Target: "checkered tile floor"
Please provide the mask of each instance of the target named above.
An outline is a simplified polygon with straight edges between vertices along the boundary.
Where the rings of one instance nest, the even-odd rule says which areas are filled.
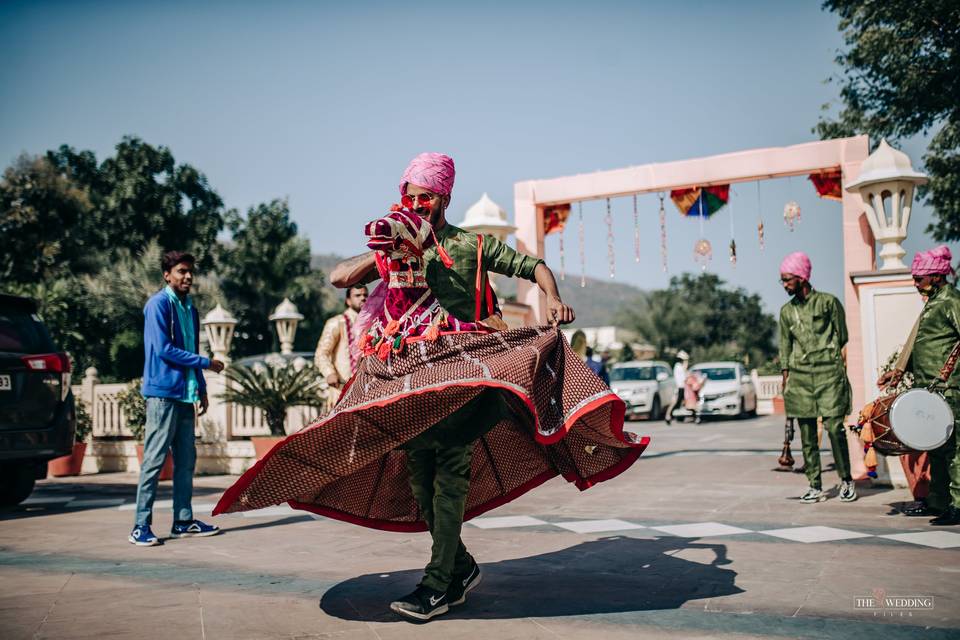
[[[748,529],[716,522],[669,524],[645,524],[616,519],[561,521],[548,521],[529,515],[481,517],[473,519],[466,524],[479,529],[505,529],[535,527],[564,530],[580,534],[609,533],[629,531],[647,532],[651,535],[666,535],[689,538],[755,534],[804,544],[874,538],[940,549],[960,548],[960,531],[948,530],[933,530],[886,534],[873,534],[825,526],[807,526],[772,529]],[[72,496],[28,498],[21,507],[57,507],[67,509],[113,508],[120,511],[134,511],[136,504],[119,499],[76,499]],[[281,505],[253,511],[243,512],[242,516],[248,518],[298,516],[308,517],[312,514]],[[215,503],[193,503],[193,511],[199,514],[210,514]],[[167,509],[172,507],[172,500],[156,500],[154,509]]]

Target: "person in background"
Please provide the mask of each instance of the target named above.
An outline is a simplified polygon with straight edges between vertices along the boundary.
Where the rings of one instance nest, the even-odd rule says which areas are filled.
[[[780,282],[791,299],[780,310],[780,357],[783,379],[783,394],[787,416],[796,418],[799,426],[809,489],[799,498],[802,503],[815,503],[828,499],[822,488],[818,427],[818,418],[822,419],[823,429],[828,433],[837,472],[841,480],[839,495],[840,501],[849,502],[858,499],[851,473],[844,417],[851,412],[851,392],[846,370],[844,351],[848,338],[844,308],[834,295],[814,290],[810,282],[812,266],[808,256],[802,252],[793,252],[783,260],[780,267]]]
[[[195,405],[199,405],[199,415],[204,415],[209,405],[202,369],[210,369],[218,373],[224,369],[224,362],[199,355],[199,315],[189,295],[193,280],[195,259],[191,254],[173,250],[162,257],[161,268],[166,287],[149,298],[144,308],[144,337],[145,359],[142,393],[146,400],[146,421],[143,459],[138,484],[134,527],[127,540],[136,546],[155,546],[163,543],[151,530],[153,505],[160,473],[169,449],[173,456],[173,501],[174,521],[171,531],[171,538],[210,536],[220,532],[219,528],[194,519],[192,509],[192,483],[196,458],[195,433]]]
[[[316,349],[314,361],[316,366],[329,386],[327,404],[332,407],[339,397],[340,389],[355,373],[359,356],[357,345],[358,338],[356,329],[359,313],[368,296],[367,287],[363,285],[347,288],[345,295],[346,308],[343,313],[331,317],[325,324]]]
[[[609,387],[610,381],[608,371],[606,366],[602,359],[594,354],[593,348],[587,346],[585,353],[585,362],[588,368],[604,382]]]
[[[686,380],[689,361],[689,354],[683,350],[679,350],[676,355],[676,361],[673,368],[673,375],[676,388],[676,393],[673,401],[667,410],[665,419],[668,426],[672,423],[673,412],[680,407],[684,397],[684,391]]]

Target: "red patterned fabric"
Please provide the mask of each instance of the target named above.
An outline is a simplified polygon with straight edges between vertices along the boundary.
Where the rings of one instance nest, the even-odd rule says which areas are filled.
[[[409,486],[405,453],[400,447],[489,388],[499,389],[508,400],[512,413],[475,442],[465,521],[512,500],[558,474],[582,490],[625,471],[640,455],[650,440],[623,431],[624,405],[586,366],[555,327],[528,327],[489,334],[445,334],[435,341],[415,341],[401,354],[392,354],[386,361],[366,356],[330,414],[281,442],[224,493],[213,514],[256,509],[287,502],[290,506],[369,527],[397,531],[427,530]]]

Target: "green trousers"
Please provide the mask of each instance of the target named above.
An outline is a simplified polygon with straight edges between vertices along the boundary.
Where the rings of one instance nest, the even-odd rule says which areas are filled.
[[[406,449],[411,488],[432,536],[431,558],[421,584],[439,591],[446,591],[454,575],[464,574],[470,569],[471,559],[460,537],[470,480],[470,474],[474,442],[458,446],[437,446]]]
[[[805,472],[811,487],[821,489],[821,466],[816,418],[796,418],[800,428],[802,446],[805,465]],[[847,439],[842,417],[822,417],[824,430],[828,433],[837,472],[841,480],[851,480],[851,475]]]
[[[955,423],[954,432],[945,444],[928,452],[931,476],[929,493],[926,499],[928,506],[940,512],[950,506],[960,508],[960,454],[957,443],[960,423]]]

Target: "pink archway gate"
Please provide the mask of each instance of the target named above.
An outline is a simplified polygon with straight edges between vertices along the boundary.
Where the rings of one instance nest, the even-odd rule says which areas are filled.
[[[864,380],[864,345],[859,298],[851,274],[875,270],[875,241],[866,219],[860,195],[846,191],[846,186],[858,178],[861,163],[868,157],[869,145],[867,135],[781,147],[756,149],[687,160],[652,164],[572,176],[517,182],[515,186],[515,217],[517,245],[519,251],[544,258],[544,207],[581,201],[628,196],[647,193],[795,176],[804,176],[822,171],[841,170],[842,227],[844,254],[844,302],[850,339],[847,352],[847,363],[855,407],[864,406],[867,397]],[[517,300],[530,306],[534,322],[544,322],[544,298],[533,283],[519,281]],[[850,452],[862,470],[861,455],[856,455],[855,448]]]

